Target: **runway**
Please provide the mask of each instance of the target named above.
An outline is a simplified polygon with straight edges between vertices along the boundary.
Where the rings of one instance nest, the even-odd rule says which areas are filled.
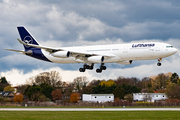
[[[0,108],[0,111],[180,111],[180,108]]]

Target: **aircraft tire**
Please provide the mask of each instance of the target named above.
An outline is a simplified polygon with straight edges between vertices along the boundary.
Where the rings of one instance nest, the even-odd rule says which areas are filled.
[[[85,72],[85,68],[80,68],[79,71],[81,72]]]
[[[157,63],[157,66],[161,66],[161,63]]]
[[[106,70],[106,66],[102,66],[102,70]]]
[[[102,69],[96,69],[97,74],[98,73],[101,73],[102,71]]]
[[[89,70],[93,70],[94,67],[93,66],[89,66]]]

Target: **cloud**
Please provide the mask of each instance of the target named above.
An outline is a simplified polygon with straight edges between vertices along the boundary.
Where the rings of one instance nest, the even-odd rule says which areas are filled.
[[[89,79],[91,80],[92,79],[97,79],[96,77],[92,76],[92,74],[88,72],[84,73],[79,73],[79,71],[61,70],[63,69],[55,67],[54,68],[44,69],[46,70],[40,69],[38,69],[27,72],[29,73],[24,73],[23,70],[13,69],[9,71],[3,72],[0,73],[1,76],[5,76],[8,81],[15,86],[16,85],[25,84],[27,79],[28,80],[31,77],[35,76],[40,73],[44,72],[57,71],[59,72],[61,77],[62,77],[62,81],[71,82],[77,77],[84,76],[85,76]]]

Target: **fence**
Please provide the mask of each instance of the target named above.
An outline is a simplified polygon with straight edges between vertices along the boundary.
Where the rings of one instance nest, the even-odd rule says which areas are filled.
[[[25,102],[18,104],[20,103],[8,102],[2,102],[1,101],[0,106],[19,106],[32,107],[30,106],[35,107],[35,106],[40,107],[180,107],[180,102],[178,103],[169,103],[161,102],[151,103],[145,102],[139,103],[133,102],[135,103],[123,102],[115,102],[99,103],[86,102],[72,103],[67,103],[63,102],[59,103],[49,102],[37,102],[31,101],[33,102]]]

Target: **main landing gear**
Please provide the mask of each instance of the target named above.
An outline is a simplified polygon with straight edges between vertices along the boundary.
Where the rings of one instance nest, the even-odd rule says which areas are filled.
[[[94,66],[94,64],[89,65],[85,64],[84,63],[83,68],[80,68],[79,71],[81,72],[85,72],[86,69],[93,70]]]
[[[96,69],[97,74],[98,73],[101,73],[103,71],[101,70],[106,70],[106,66],[104,66],[104,62],[103,64],[102,62],[99,69]]]
[[[157,66],[161,66],[161,62],[162,58],[158,59],[158,61]]]
[[[94,66],[94,63],[90,65],[84,64],[82,69],[81,67],[79,70],[81,72],[85,72],[86,69],[93,70]],[[99,69],[96,69],[97,74],[98,73],[101,73],[103,71],[101,70],[106,70],[106,66],[104,66],[104,62],[103,64],[102,62]]]

